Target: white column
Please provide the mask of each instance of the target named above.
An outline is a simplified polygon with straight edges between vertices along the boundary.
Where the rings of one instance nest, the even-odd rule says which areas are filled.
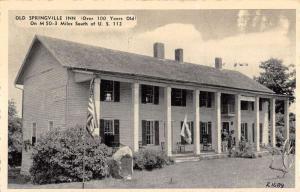
[[[101,107],[100,98],[100,92],[101,80],[100,78],[96,78],[94,81],[93,91],[95,103],[96,115],[96,119],[98,124],[98,128],[95,129],[93,133],[93,135],[98,136],[100,135],[100,105]]]
[[[217,139],[216,151],[217,153],[221,153],[221,92],[216,92],[215,95],[215,112],[216,112],[215,116],[216,114],[215,118],[216,116],[215,124],[216,138],[214,139]]]
[[[194,90],[194,96],[193,94],[194,103],[194,109],[195,107],[194,114],[195,112],[194,123],[195,127],[194,128],[194,152],[196,155],[200,155],[200,116],[199,101],[199,97],[200,91],[198,90]]]
[[[164,90],[164,95],[165,111],[165,115],[166,133],[166,145],[167,155],[170,156],[172,155],[172,139],[171,137],[172,133],[171,116],[171,87],[165,87]]]
[[[255,143],[256,151],[260,151],[260,142],[259,144],[260,131],[259,126],[260,128],[259,123],[259,97],[255,97],[254,109],[255,115]]]
[[[135,83],[137,82],[133,83],[132,84],[132,100],[133,118],[133,148],[134,152],[137,152],[139,149],[139,120],[140,122],[139,117],[139,83]]]
[[[284,126],[285,128],[284,133],[285,131],[284,137],[287,139],[289,139],[289,100],[288,98],[284,100],[284,122],[285,126]]]
[[[239,94],[235,95],[235,121],[234,130],[236,146],[238,146],[239,143],[241,138],[241,96],[242,95]]]
[[[271,140],[271,146],[274,147],[276,146],[276,125],[275,110],[276,106],[275,102],[275,98],[271,98],[270,101],[270,130],[271,128],[270,132],[271,136],[270,134]]]

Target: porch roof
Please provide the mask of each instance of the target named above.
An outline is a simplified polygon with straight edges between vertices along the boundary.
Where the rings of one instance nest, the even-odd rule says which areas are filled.
[[[164,59],[160,59],[148,56],[120,51],[73,42],[55,38],[37,35],[33,41],[33,45],[37,41],[41,42],[58,61],[62,66],[75,69],[88,70],[103,72],[109,72],[129,75],[133,75],[175,81],[188,82],[212,86],[225,87],[252,91],[270,94],[274,94],[274,92],[261,84],[237,71],[222,69],[222,70],[207,66],[189,63],[180,63],[174,60]],[[24,63],[16,79],[16,84],[23,84],[23,80],[21,80],[20,75],[26,63],[26,57]]]

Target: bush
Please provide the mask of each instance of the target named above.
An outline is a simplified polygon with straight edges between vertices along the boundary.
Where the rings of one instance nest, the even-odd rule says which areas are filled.
[[[135,153],[134,154],[133,158],[134,164],[134,169],[138,169],[141,170],[145,169],[150,170],[157,168],[161,168],[165,166],[165,165],[169,165],[173,163],[173,160],[168,157],[165,153],[164,151],[153,150],[149,149],[143,149]]]
[[[33,163],[30,169],[30,173],[32,181],[35,184],[57,183],[66,182],[81,181],[83,178],[83,161],[85,165],[85,173],[84,180],[99,179],[108,176],[109,172],[108,167],[108,159],[112,154],[111,149],[105,145],[100,143],[100,138],[98,137],[92,138],[87,132],[79,127],[75,127],[60,131],[57,129],[53,131],[49,132],[38,140],[35,147],[33,147]],[[85,157],[84,154],[84,148],[85,150]]]
[[[239,143],[239,148],[233,148],[230,153],[229,156],[232,157],[249,158],[256,158],[257,156],[257,155],[254,149],[254,145],[253,144],[248,142],[243,141]]]

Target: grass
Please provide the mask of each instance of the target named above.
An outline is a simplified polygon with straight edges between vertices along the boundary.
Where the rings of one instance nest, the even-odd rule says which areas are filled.
[[[93,180],[85,183],[85,188],[254,188],[264,188],[269,183],[283,183],[285,188],[293,188],[295,184],[295,176],[294,169],[283,178],[278,177],[282,174],[268,168],[271,160],[271,156],[266,156],[261,158],[253,159],[233,158],[225,159],[205,160],[197,162],[188,162],[171,165],[164,168],[151,171],[134,171],[133,178],[131,181],[117,180],[112,178],[108,178],[103,180]],[[42,185],[33,185],[29,183],[16,183],[9,179],[8,187],[11,188],[81,188],[82,186],[81,182],[73,183],[54,184]]]

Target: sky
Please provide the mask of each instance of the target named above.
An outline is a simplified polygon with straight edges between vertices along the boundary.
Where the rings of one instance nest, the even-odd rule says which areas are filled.
[[[174,50],[177,48],[183,48],[184,52],[184,61],[203,65],[214,66],[214,57],[221,57],[224,63],[223,68],[236,70],[252,78],[259,75],[259,63],[272,57],[282,59],[285,65],[295,64],[295,46],[296,38],[295,33],[296,15],[295,10],[271,10],[267,9],[261,10],[236,10],[231,9],[219,10],[151,10],[113,11],[90,10],[80,11],[10,11],[9,16],[9,97],[15,101],[20,115],[22,100],[22,91],[14,87],[14,80],[21,65],[32,40],[35,34],[44,35],[103,47],[152,56],[153,54],[153,42],[161,42],[165,44],[165,54],[167,59],[174,59]],[[108,14],[121,15],[128,14],[137,16],[137,24],[134,28],[116,30],[65,28],[52,28],[34,27],[26,28],[15,24],[14,17],[21,14],[40,15],[84,15],[97,15]],[[248,64],[247,65],[234,67],[236,63]]]

